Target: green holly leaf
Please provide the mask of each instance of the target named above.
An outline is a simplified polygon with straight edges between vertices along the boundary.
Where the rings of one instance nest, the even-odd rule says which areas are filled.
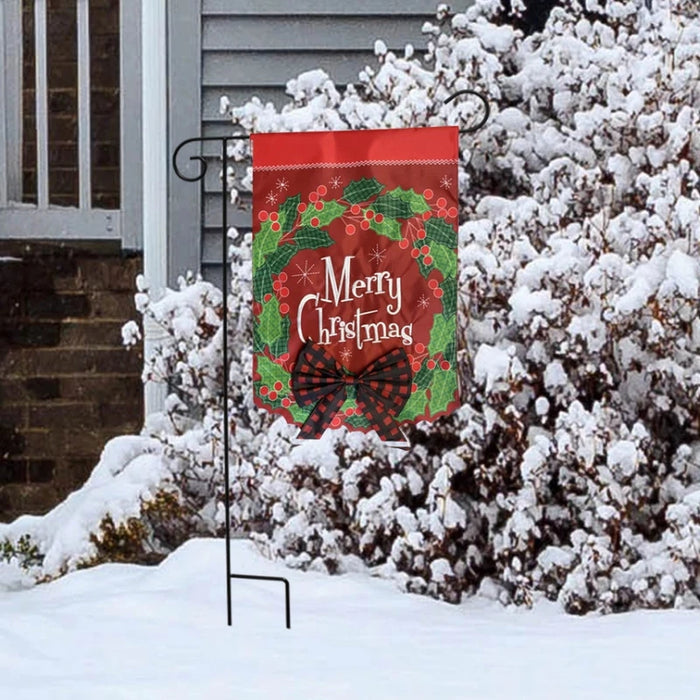
[[[344,422],[348,425],[355,428],[370,428],[370,423],[365,415],[354,415],[344,418]]]
[[[335,200],[331,200],[327,201],[319,200],[323,207],[320,211],[316,207],[311,205],[302,213],[301,218],[302,227],[312,227],[311,220],[317,218],[319,227],[323,227],[327,226],[333,221],[339,217],[345,212],[347,207]]]
[[[391,192],[378,197],[372,204],[370,208],[376,213],[380,213],[385,216],[394,218],[401,218],[403,219],[410,218],[413,214],[410,203],[400,198],[393,196]]]
[[[259,317],[257,329],[260,340],[267,345],[271,345],[282,335],[282,321],[279,310],[279,303],[276,297],[272,296],[270,300],[263,304],[263,309]]]
[[[294,401],[292,396],[292,404],[288,408],[295,422],[301,425],[304,423],[310,414],[314,407],[313,406],[301,407]]]
[[[457,302],[457,284],[455,278],[447,278],[439,285],[443,292],[441,299],[443,307],[443,314],[447,317],[454,316],[456,312]]]
[[[260,230],[254,237],[253,242],[253,266],[254,270],[258,269],[264,263],[266,256],[277,248],[281,239],[283,234],[281,229],[276,232],[271,229],[272,222],[268,221],[262,222]]]
[[[281,365],[274,362],[264,355],[258,355],[256,369],[261,378],[260,384],[272,389],[278,380],[287,389],[290,378],[290,373]]]
[[[273,356],[278,357],[288,351],[289,331],[291,323],[290,322],[289,316],[281,316],[281,336],[270,345],[270,352]]]
[[[333,240],[326,231],[311,227],[302,227],[295,235],[294,242],[302,249],[315,249],[329,246],[333,244]]]
[[[437,243],[430,244],[430,254],[433,258],[433,265],[442,273],[444,278],[452,278],[456,276],[457,272],[457,255],[453,249]]]
[[[429,244],[434,242],[452,249],[455,249],[457,245],[457,236],[456,232],[452,226],[439,217],[432,217],[425,222],[424,226],[426,233],[426,237],[425,241]]]
[[[283,232],[287,232],[292,229],[297,217],[297,208],[301,200],[301,195],[297,193],[297,195],[287,198],[280,207],[278,212],[280,225]]]
[[[451,342],[443,351],[443,355],[444,359],[450,363],[451,367],[456,367],[456,342]]]
[[[446,317],[443,315],[435,315],[433,323],[428,350],[431,356],[443,353],[450,343],[454,342],[456,331],[455,317]]]
[[[262,302],[266,294],[273,292],[273,282],[268,264],[266,263],[254,273],[253,288],[254,297],[256,301]]]
[[[455,370],[446,370],[444,371],[436,371],[430,389],[430,413],[433,415],[446,411],[448,407],[456,398],[457,386],[457,378]]]
[[[366,202],[378,194],[383,190],[384,186],[373,178],[364,178],[350,183],[345,189],[343,195],[343,199],[351,204]]]
[[[386,217],[380,222],[378,222],[374,219],[370,220],[370,228],[378,234],[394,240],[401,240],[401,228],[399,222],[394,219]]]
[[[421,388],[412,393],[398,417],[398,422],[413,421],[419,416],[424,414],[428,402],[426,390]]]
[[[298,248],[295,244],[291,243],[286,243],[268,255],[266,262],[271,274],[277,275],[286,268],[292,258],[298,251]]]
[[[417,193],[412,189],[408,189],[408,190],[398,187],[388,193],[388,194],[405,202],[409,205],[412,214],[422,214],[430,209],[423,195]]]
[[[427,368],[427,364],[423,362],[420,370],[414,375],[413,379],[413,383],[415,383],[419,389],[427,389],[430,383],[432,375],[432,371]]]

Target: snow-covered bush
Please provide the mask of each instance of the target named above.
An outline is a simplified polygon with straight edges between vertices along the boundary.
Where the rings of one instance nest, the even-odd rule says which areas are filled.
[[[559,600],[569,612],[698,605],[700,550],[700,417],[696,408],[700,391],[699,245],[700,233],[700,7],[695,0],[561,0],[542,31],[526,36],[512,25],[498,0],[480,0],[461,15],[440,7],[437,21],[422,28],[431,38],[426,58],[416,58],[411,46],[399,57],[377,42],[377,62],[342,93],[321,70],[305,73],[287,84],[291,100],[281,110],[255,99],[240,107],[221,100],[239,131],[262,132],[421,126],[464,123],[475,117],[478,103],[443,100],[458,89],[478,89],[489,96],[493,115],[484,129],[461,140],[460,187],[461,192],[459,330],[462,407],[455,415],[410,429],[411,448],[405,453],[386,447],[371,435],[330,430],[320,442],[293,446],[294,429],[254,408],[251,389],[250,237],[231,231],[233,284],[230,292],[232,525],[291,566],[338,572],[363,567],[396,580],[403,589],[454,601],[478,591],[507,603],[528,604],[540,595]],[[165,329],[167,338],[146,373],[167,382],[172,391],[165,414],[147,426],[164,446],[170,469],[166,490],[176,498],[179,528],[221,533],[224,486],[221,477],[221,294],[208,283],[192,279],[158,301],[141,291],[139,308]],[[249,155],[245,142],[237,142],[230,155],[245,167]],[[251,188],[250,168],[234,183],[237,192]]]

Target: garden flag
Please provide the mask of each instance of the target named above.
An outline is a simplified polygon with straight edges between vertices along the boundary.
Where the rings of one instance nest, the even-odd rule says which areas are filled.
[[[350,430],[375,431],[385,441],[403,440],[399,425],[438,418],[458,407],[456,357],[457,191],[458,128],[454,127],[253,135],[253,171],[254,403],[300,427],[299,438],[316,439],[327,429],[346,425]]]

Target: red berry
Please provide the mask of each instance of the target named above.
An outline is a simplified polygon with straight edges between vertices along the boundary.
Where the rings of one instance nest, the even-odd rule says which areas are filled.
[[[336,428],[340,427],[341,423],[342,422],[340,417],[336,415],[332,420],[330,424],[332,428]]]
[[[384,219],[383,215],[381,213],[377,213],[375,216],[375,220],[377,223],[381,223]]]
[[[429,211],[427,211],[422,214],[423,221],[428,219],[431,218],[431,212]]]
[[[427,363],[427,367],[429,370],[433,370],[435,368],[436,364],[434,360],[430,359]]]
[[[276,232],[278,232],[279,231],[281,227],[279,223],[278,222],[274,222],[273,224],[272,222],[271,229]]]
[[[302,214],[305,210],[306,212],[307,207],[306,203],[301,202],[297,207],[297,211]]]
[[[327,189],[325,185],[321,184],[317,189],[317,192],[322,196],[323,196],[327,193]]]
[[[432,199],[432,198],[434,195],[433,191],[430,189],[425,189],[423,192],[423,196],[427,199]]]
[[[448,361],[444,360],[440,363],[440,365],[441,369],[446,370],[450,369],[450,364]]]
[[[359,407],[358,406],[355,410],[355,415],[359,415],[357,416],[363,415],[363,412],[361,408]]]
[[[286,361],[289,359],[290,355],[287,351],[280,356],[280,358],[282,361]],[[286,304],[284,304],[279,307],[286,306]]]
[[[421,366],[420,362],[414,361],[411,366],[414,373],[419,371]]]
[[[356,229],[355,225],[351,224],[347,224],[345,228],[345,230],[346,234],[350,235],[354,235],[356,231]]]
[[[309,198],[310,202],[314,203],[318,201],[319,197],[318,193],[316,192],[311,192],[309,196]]]
[[[273,391],[270,391],[268,397],[270,401],[275,401],[277,398],[277,392]]]
[[[425,239],[426,235],[426,233],[424,229],[420,229],[417,233],[417,237],[420,239]]]
[[[409,242],[407,238],[402,238],[399,242],[398,244],[400,248],[404,250],[409,246]]]
[[[414,258],[414,259],[419,257],[420,253],[418,249],[415,248],[411,250],[411,257]]]
[[[272,297],[273,296],[269,293],[268,293],[264,295],[264,300],[266,303],[269,302]]]
[[[282,287],[279,291],[279,293],[280,297],[285,298],[290,294],[289,289],[286,287]]]
[[[447,201],[444,197],[441,197],[437,199],[436,203],[437,207],[442,208],[446,207]]]
[[[270,389],[266,386],[264,385],[262,386],[261,386],[259,391],[260,395],[265,396],[268,394],[269,390]]]
[[[311,226],[316,227],[318,227],[320,223],[320,220],[317,218],[319,217],[312,217],[310,221]]]
[[[355,409],[351,407],[352,408],[347,408],[345,412],[346,416],[350,416],[354,415]]]
[[[355,215],[359,214],[361,210],[360,206],[357,204],[353,204],[350,209],[350,212]]]
[[[275,381],[274,387],[275,391],[279,392],[283,389],[283,385],[281,381],[277,381],[276,383]]]
[[[443,208],[440,208],[438,212],[438,216],[441,218],[445,218],[447,215],[447,210]]]
[[[258,217],[259,221],[263,222],[267,220],[269,215],[268,212],[263,210],[259,212]]]
[[[369,220],[365,219],[363,219],[360,223],[360,228],[363,230],[367,230],[370,228],[370,224]]]
[[[282,399],[282,405],[286,408],[290,406],[291,404],[291,400],[287,397],[286,397]]]
[[[458,212],[457,208],[453,206],[448,209],[448,215],[453,218],[457,216]]]
[[[425,350],[425,345],[421,343],[417,343],[415,346],[415,350],[417,354],[422,354]]]
[[[270,220],[274,222],[278,221],[278,213],[276,212],[272,212],[270,215]]]
[[[428,256],[425,256],[423,261],[425,265],[429,265],[428,266],[432,264],[433,260],[431,256],[427,255]]]
[[[286,272],[282,271],[279,275],[278,278],[282,283],[286,282],[288,278],[288,276]]]
[[[276,279],[273,283],[273,289],[274,291],[278,291],[281,289],[282,285],[281,281],[277,280]]]
[[[433,293],[436,298],[441,298],[443,295],[443,290],[439,288],[437,289],[435,289]]]
[[[434,290],[438,288],[439,284],[437,280],[438,279],[433,278],[428,281],[428,285],[431,290]]]
[[[365,215],[367,219],[371,219],[374,217],[374,213],[373,210],[369,209],[367,211],[366,209]]]
[[[324,207],[324,203],[320,201],[319,201],[315,203],[314,206],[317,211],[321,211]]]
[[[416,383],[412,383],[411,390],[412,393],[414,393],[417,391],[417,387],[418,388]]]
[[[424,255],[427,255],[430,251],[430,249],[428,245],[423,245],[420,249],[420,253]]]
[[[283,302],[279,305],[279,310],[282,315],[286,315],[289,312],[290,308],[288,304]],[[287,358],[281,356],[281,360],[285,361],[288,359],[288,355]]]

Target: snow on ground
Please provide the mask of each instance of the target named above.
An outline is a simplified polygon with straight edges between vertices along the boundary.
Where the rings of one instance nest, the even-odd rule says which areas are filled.
[[[233,542],[232,556],[236,572],[288,576],[292,587],[292,630],[284,628],[284,595],[280,583],[233,581],[234,627],[225,626],[224,546],[221,540],[193,540],[182,547],[156,568],[111,564],[73,573],[52,583],[19,592],[0,594],[0,697],[15,700],[48,698],[77,700],[213,698],[307,700],[422,698],[479,699],[670,698],[695,698],[700,684],[700,616],[690,611],[646,611],[614,616],[577,618],[563,614],[555,605],[539,605],[534,611],[510,610],[481,598],[457,607],[397,591],[391,583],[355,573],[338,577],[292,571],[262,558],[247,541]]]

